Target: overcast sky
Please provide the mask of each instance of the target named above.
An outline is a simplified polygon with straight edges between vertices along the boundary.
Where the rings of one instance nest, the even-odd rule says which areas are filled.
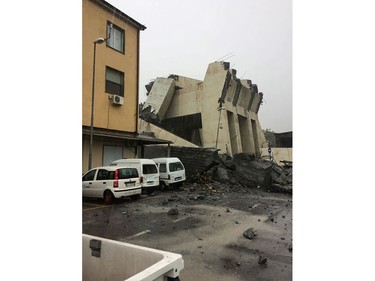
[[[141,0],[106,0],[111,4],[148,28],[141,32],[140,67],[140,101],[144,101],[146,97],[146,91],[144,85],[157,77],[165,77],[171,74],[175,74],[203,80],[209,63],[219,60],[224,60],[230,62],[232,68],[237,69],[237,77],[243,79],[249,79],[258,86],[259,91],[264,93],[264,101],[259,111],[259,120],[263,129],[270,129],[276,132],[292,131],[292,0],[219,0],[213,1],[191,0]]]

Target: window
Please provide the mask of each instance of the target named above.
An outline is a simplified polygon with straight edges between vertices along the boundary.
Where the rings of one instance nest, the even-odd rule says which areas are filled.
[[[124,97],[124,73],[114,69],[107,66],[106,69],[106,77],[105,92],[108,93]]]
[[[164,173],[166,172],[166,164],[160,164],[159,168],[159,172]]]
[[[118,169],[118,178],[121,179],[129,179],[138,177],[138,172],[136,168],[121,168],[123,169]]]
[[[154,174],[158,173],[156,166],[151,164],[144,164],[143,167],[143,174]]]
[[[83,176],[83,177],[82,181],[92,181],[94,178],[96,171],[96,169],[95,169],[93,170],[92,170]]]
[[[176,163],[171,163],[169,164],[169,168],[170,172],[172,172],[179,171],[184,169],[181,163],[179,162],[174,162]]]
[[[124,30],[115,25],[110,22],[107,22],[107,46],[108,46],[120,52],[124,53],[124,40],[125,34]]]
[[[105,180],[109,179],[109,171],[104,169],[99,169],[98,171],[97,180]]]

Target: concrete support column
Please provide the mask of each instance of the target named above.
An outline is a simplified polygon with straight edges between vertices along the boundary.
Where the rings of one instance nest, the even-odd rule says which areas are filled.
[[[228,117],[229,137],[228,142],[229,140],[229,146],[231,150],[230,152],[232,156],[235,154],[240,153],[242,152],[241,135],[238,119],[238,115],[237,112],[233,112],[233,113],[228,111]]]
[[[245,116],[238,115],[238,122],[240,130],[241,135],[242,151],[248,153],[253,152],[251,140],[251,131],[249,127],[249,120],[248,116],[243,117]]]

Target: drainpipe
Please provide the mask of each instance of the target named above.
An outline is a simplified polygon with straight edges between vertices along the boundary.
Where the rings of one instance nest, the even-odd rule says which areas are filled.
[[[140,54],[139,56],[140,48],[140,32],[138,29],[137,36],[137,74],[136,91],[137,95],[136,102],[136,133],[138,133],[138,129],[139,123],[138,125],[139,113],[139,68]]]
[[[218,99],[219,107],[217,109],[219,112],[219,116],[217,129],[217,133],[216,140],[215,149],[217,149],[218,139],[219,135],[220,123],[221,115],[221,111],[225,109],[223,106],[223,101],[221,97]]]

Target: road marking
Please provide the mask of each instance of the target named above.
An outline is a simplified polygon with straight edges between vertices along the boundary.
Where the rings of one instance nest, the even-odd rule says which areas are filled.
[[[190,218],[190,216],[186,217],[185,217],[177,219],[171,222],[174,223],[175,223],[185,219]]]
[[[91,210],[103,208],[110,207],[110,205],[100,205],[87,203],[83,203],[83,205],[91,205],[96,207],[87,208],[83,208],[83,211],[89,211]]]
[[[151,230],[145,230],[136,234],[126,238],[127,239],[132,239],[132,238],[140,236],[146,234],[151,233]]]
[[[216,206],[221,206],[231,203],[229,201],[218,205]]]

